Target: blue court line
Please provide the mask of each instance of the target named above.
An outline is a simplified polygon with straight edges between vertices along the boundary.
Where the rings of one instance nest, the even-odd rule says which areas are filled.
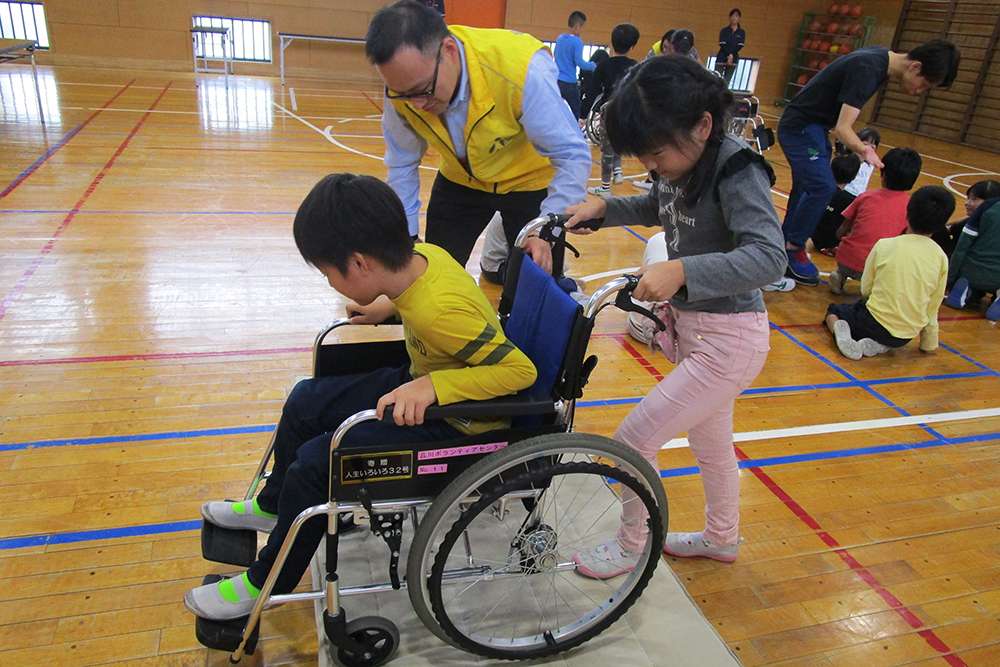
[[[0,551],[14,549],[41,546],[67,544],[88,541],[138,536],[154,535],[196,530],[200,529],[201,520],[188,521],[117,528],[102,529],[45,535],[0,539]]]
[[[134,435],[74,438],[0,445],[0,452],[75,445],[111,444],[180,439],[226,435],[250,434],[270,432],[274,430],[274,425],[259,425],[255,426],[181,431]]]
[[[252,426],[168,432],[148,434],[71,438],[42,441],[0,444],[0,452],[29,450],[40,448],[82,445],[117,444],[245,434],[270,433],[274,428],[273,424]],[[998,375],[996,372],[988,371],[871,380],[867,381],[852,381],[835,383],[753,388],[745,390],[741,395],[763,395],[792,391],[863,387],[868,385],[971,378]],[[578,401],[576,406],[581,408],[632,405],[642,401],[642,396],[612,399],[597,399],[589,401]]]
[[[35,169],[51,155],[76,135],[83,128],[83,124],[79,124],[68,133],[58,142],[54,146],[44,153],[33,163],[23,171],[3,190],[3,194],[6,194],[28,177]]]
[[[1000,438],[1000,433],[989,433],[979,435],[954,438],[939,437],[931,440],[914,443],[902,443],[859,448],[854,448],[821,452],[739,461],[737,466],[741,469],[760,468],[781,465],[847,458],[858,456],[916,450],[937,447],[988,441]],[[661,470],[660,478],[670,478],[696,474],[701,471],[698,466]]]
[[[63,544],[141,536],[148,536],[198,530],[202,524],[200,520],[80,531],[73,532],[0,539],[0,551],[31,547]],[[740,469],[767,467],[798,463],[845,458],[883,453],[887,453],[994,440],[1000,438],[1000,432],[950,439],[942,438],[916,443],[905,443],[766,458],[738,462]],[[697,465],[661,470],[660,477],[664,479],[699,474]]]

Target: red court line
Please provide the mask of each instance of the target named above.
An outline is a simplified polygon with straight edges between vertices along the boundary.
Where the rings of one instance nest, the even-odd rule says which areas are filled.
[[[816,520],[793,499],[765,472],[758,467],[748,468],[761,482],[817,535],[846,564],[867,584],[913,629],[918,630],[917,634],[934,650],[943,654],[943,659],[953,667],[969,667],[960,657],[951,652],[949,646],[921,621],[914,613],[889,591],[832,536],[824,530]],[[741,461],[746,461],[750,458],[738,447],[734,446],[737,456]]]
[[[382,114],[383,110],[368,94],[363,91],[360,91],[365,98]]]
[[[916,615],[888,590],[864,567],[800,505],[765,472],[757,467],[747,468],[790,510],[806,524],[829,547],[905,621],[909,624],[926,643],[937,652],[944,654],[943,659],[953,667],[969,667],[962,659],[953,653],[946,643],[942,640],[930,629],[926,629],[923,623]],[[644,359],[638,353],[624,336],[618,336],[622,345],[659,381],[664,377]],[[734,444],[734,449],[738,459],[742,461],[751,460],[744,452]]]
[[[177,353],[156,353],[62,358],[58,359],[16,360],[0,361],[0,367],[35,366],[86,363],[101,363],[123,361],[169,360],[218,357],[251,356],[312,352],[312,347],[300,348],[277,348],[254,350],[240,350],[205,352]]]
[[[111,98],[99,109],[71,132],[72,136],[68,138],[54,150],[47,154],[19,176],[16,180],[0,193],[0,199],[6,196],[20,185],[25,180],[31,175],[54,154],[63,147],[87,125],[120,96],[136,81],[134,79],[128,83]]]
[[[37,257],[0,304],[0,321],[2,321],[8,311],[13,305],[17,298],[27,285],[31,278],[54,247],[56,241],[62,234],[109,171],[117,158],[123,153],[125,149],[166,93],[173,81],[170,81],[163,89],[150,108],[141,118],[110,159],[95,178],[79,200],[43,248]]]

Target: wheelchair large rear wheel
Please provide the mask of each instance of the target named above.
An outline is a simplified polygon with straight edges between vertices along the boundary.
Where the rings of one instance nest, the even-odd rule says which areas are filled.
[[[562,434],[537,437],[510,446],[474,465],[453,481],[429,509],[415,535],[408,564],[408,591],[419,616],[435,634],[473,653],[495,658],[520,659],[539,657],[561,652],[591,639],[616,621],[638,598],[659,563],[666,528],[667,508],[661,480],[649,464],[633,450],[610,439],[584,434]],[[632,571],[605,580],[591,579],[579,574],[573,556],[616,539],[626,505],[649,513],[641,549],[634,551]]]

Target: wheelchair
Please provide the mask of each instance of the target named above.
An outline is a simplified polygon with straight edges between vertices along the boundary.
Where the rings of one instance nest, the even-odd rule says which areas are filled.
[[[668,521],[667,502],[659,475],[636,451],[611,439],[573,432],[574,406],[598,360],[586,352],[598,312],[610,305],[656,317],[633,302],[630,295],[639,281],[633,276],[618,277],[598,289],[584,308],[571,298],[523,252],[524,239],[535,234],[553,243],[554,275],[560,275],[566,247],[563,215],[532,220],[521,232],[512,251],[499,310],[506,335],[537,365],[537,383],[517,395],[427,408],[424,418],[511,416],[511,428],[442,442],[339,448],[344,435],[357,424],[377,418],[374,410],[361,411],[344,421],[331,437],[329,502],[303,510],[293,523],[250,615],[230,621],[196,620],[196,637],[207,647],[230,652],[233,664],[256,649],[260,617],[266,608],[291,601],[325,599],[324,630],[341,665],[372,667],[388,661],[399,646],[399,631],[391,620],[373,615],[348,621],[341,599],[349,595],[405,588],[417,616],[434,635],[451,645],[485,657],[509,659],[544,657],[579,646],[613,624],[640,596],[658,564]],[[604,581],[579,576],[571,555],[616,537],[625,503],[641,503],[648,515],[648,531],[634,571]],[[327,339],[349,321],[341,318],[324,328],[315,339],[313,369],[315,376],[356,373],[383,366],[409,363],[402,340],[329,343]],[[326,515],[326,585],[318,590],[281,595],[271,594],[275,581],[304,521]],[[341,588],[337,573],[339,534],[356,517],[388,546],[387,582]],[[248,567],[256,555],[257,533],[223,528],[203,522],[202,549],[205,559]],[[273,438],[245,495],[250,500],[263,480],[274,442]],[[404,577],[399,572],[402,539],[412,529]],[[219,580],[219,575],[208,575],[205,583]]]
[[[759,114],[759,99],[752,95],[742,95],[734,92],[735,97],[729,131],[745,140],[760,154],[769,149],[775,144],[774,133],[772,129],[765,126],[763,118]]]
[[[587,137],[593,144],[599,146],[601,145],[600,137],[601,107],[603,103],[603,94],[599,94],[594,100],[585,123],[584,130]]]

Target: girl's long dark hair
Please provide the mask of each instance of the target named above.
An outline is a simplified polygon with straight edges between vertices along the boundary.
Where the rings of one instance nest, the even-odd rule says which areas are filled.
[[[647,59],[631,70],[602,109],[602,120],[610,142],[616,153],[633,156],[653,153],[667,146],[687,151],[690,134],[707,111],[712,117],[713,125],[703,153],[693,169],[684,193],[684,204],[693,207],[712,184],[718,152],[725,134],[733,97],[722,78],[687,56],[667,55]]]

